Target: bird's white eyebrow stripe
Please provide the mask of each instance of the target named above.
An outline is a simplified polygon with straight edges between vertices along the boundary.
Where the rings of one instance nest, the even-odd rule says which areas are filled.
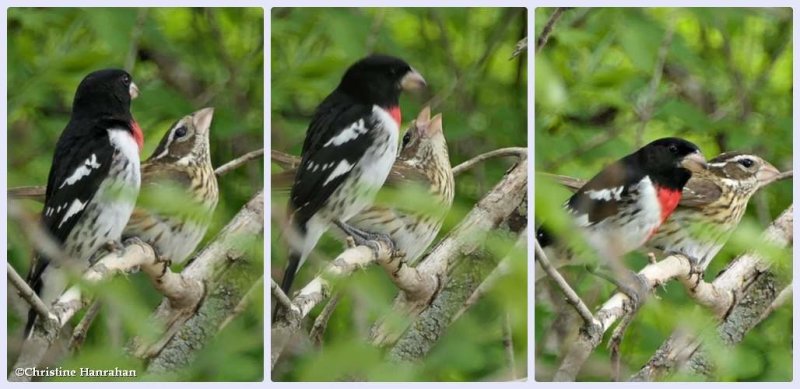
[[[169,151],[169,147],[172,143],[174,139],[174,131],[181,127],[181,126],[185,126],[184,119],[180,119],[174,126],[169,129],[169,134],[166,142],[164,146],[164,150],[158,155],[153,158],[156,159],[162,158],[167,155]]]
[[[331,182],[331,181],[337,177],[347,173],[353,168],[354,164],[350,164],[347,160],[342,160],[330,174],[326,180],[323,184],[324,186]]]
[[[357,138],[368,131],[365,125],[364,119],[359,119],[359,120],[343,130],[324,144],[323,147],[327,147],[331,145],[338,146],[343,144],[349,141]]]
[[[70,218],[75,215],[79,212],[85,207],[85,203],[84,203],[77,199],[73,200],[73,201],[58,225],[60,229],[64,223]]]
[[[67,185],[72,185],[79,181],[82,178],[91,174],[92,169],[98,169],[101,165],[97,161],[97,156],[93,153],[90,157],[86,159],[83,163],[74,170],[72,174],[63,181],[59,188],[60,189]]]

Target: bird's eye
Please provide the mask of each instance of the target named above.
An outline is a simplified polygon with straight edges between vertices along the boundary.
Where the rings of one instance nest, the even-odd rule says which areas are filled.
[[[177,138],[181,138],[185,136],[187,132],[187,130],[185,126],[181,126],[175,131],[175,135]]]
[[[404,136],[402,142],[403,147],[406,147],[409,142],[410,142],[411,138],[411,133],[409,130]]]
[[[754,162],[752,159],[742,159],[738,161],[740,164],[746,168],[749,168],[753,166]]]
[[[129,75],[126,74],[122,76],[122,80],[125,85],[129,84],[131,80]]]

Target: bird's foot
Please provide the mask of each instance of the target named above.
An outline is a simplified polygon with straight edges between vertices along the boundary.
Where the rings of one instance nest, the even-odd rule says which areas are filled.
[[[361,245],[369,247],[375,252],[379,252],[380,249],[379,242],[386,244],[394,256],[395,250],[395,246],[393,241],[388,235],[377,233],[364,231],[349,225],[346,223],[339,221],[335,221],[336,225],[352,238],[353,241],[357,246]]]
[[[690,271],[687,278],[695,284],[691,288],[695,288],[704,280],[705,274],[705,267],[695,258],[689,257],[690,267]]]
[[[109,240],[109,241],[103,243],[92,255],[89,260],[90,265],[93,265],[106,256],[115,253],[121,253],[124,249],[124,245],[118,241]]]

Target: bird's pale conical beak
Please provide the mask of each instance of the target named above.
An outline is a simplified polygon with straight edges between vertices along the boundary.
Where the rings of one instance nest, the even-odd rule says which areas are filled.
[[[208,133],[212,120],[214,112],[214,107],[208,107],[197,111],[192,115],[196,131],[203,133]]]
[[[137,85],[133,82],[132,81],[129,87],[129,92],[131,99],[135,99],[138,97],[139,93],[139,89]]]
[[[760,185],[765,185],[770,183],[778,177],[781,173],[777,168],[766,162],[764,162],[764,165],[758,170],[756,174],[756,178]]]
[[[400,83],[403,90],[410,91],[418,90],[426,87],[427,85],[425,80],[422,75],[413,68],[403,76]]]
[[[698,151],[685,156],[681,162],[681,166],[695,173],[700,172],[707,169],[707,164],[703,154]]]
[[[417,123],[426,123],[430,121],[430,116],[431,112],[429,106],[425,106],[420,112],[417,117],[416,119]]]
[[[442,113],[437,113],[430,121],[429,127],[428,125],[426,135],[431,136],[436,134],[443,133],[442,120]]]

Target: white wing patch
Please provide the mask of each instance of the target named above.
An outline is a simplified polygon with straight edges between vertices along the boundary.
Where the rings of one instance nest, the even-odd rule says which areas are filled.
[[[59,189],[67,185],[72,185],[79,181],[82,178],[89,175],[93,169],[98,169],[101,165],[97,161],[97,156],[93,153],[90,157],[85,160],[83,164],[76,168],[72,174],[64,180]]]
[[[70,218],[75,215],[79,212],[85,207],[85,203],[84,203],[77,199],[75,199],[67,210],[65,214],[61,220],[58,227],[61,228],[64,223]]]
[[[327,147],[331,145],[338,146],[355,139],[361,135],[367,132],[367,128],[365,127],[365,123],[363,119],[359,119],[359,120],[343,130],[323,145],[323,147]]]
[[[331,182],[335,178],[347,173],[352,169],[354,165],[345,160],[339,162],[335,169],[332,171],[326,180],[323,184],[324,186]]]
[[[594,200],[609,201],[614,200],[618,201],[621,200],[621,195],[625,187],[621,186],[619,187],[610,189],[594,190],[589,190],[585,192],[590,198]]]

